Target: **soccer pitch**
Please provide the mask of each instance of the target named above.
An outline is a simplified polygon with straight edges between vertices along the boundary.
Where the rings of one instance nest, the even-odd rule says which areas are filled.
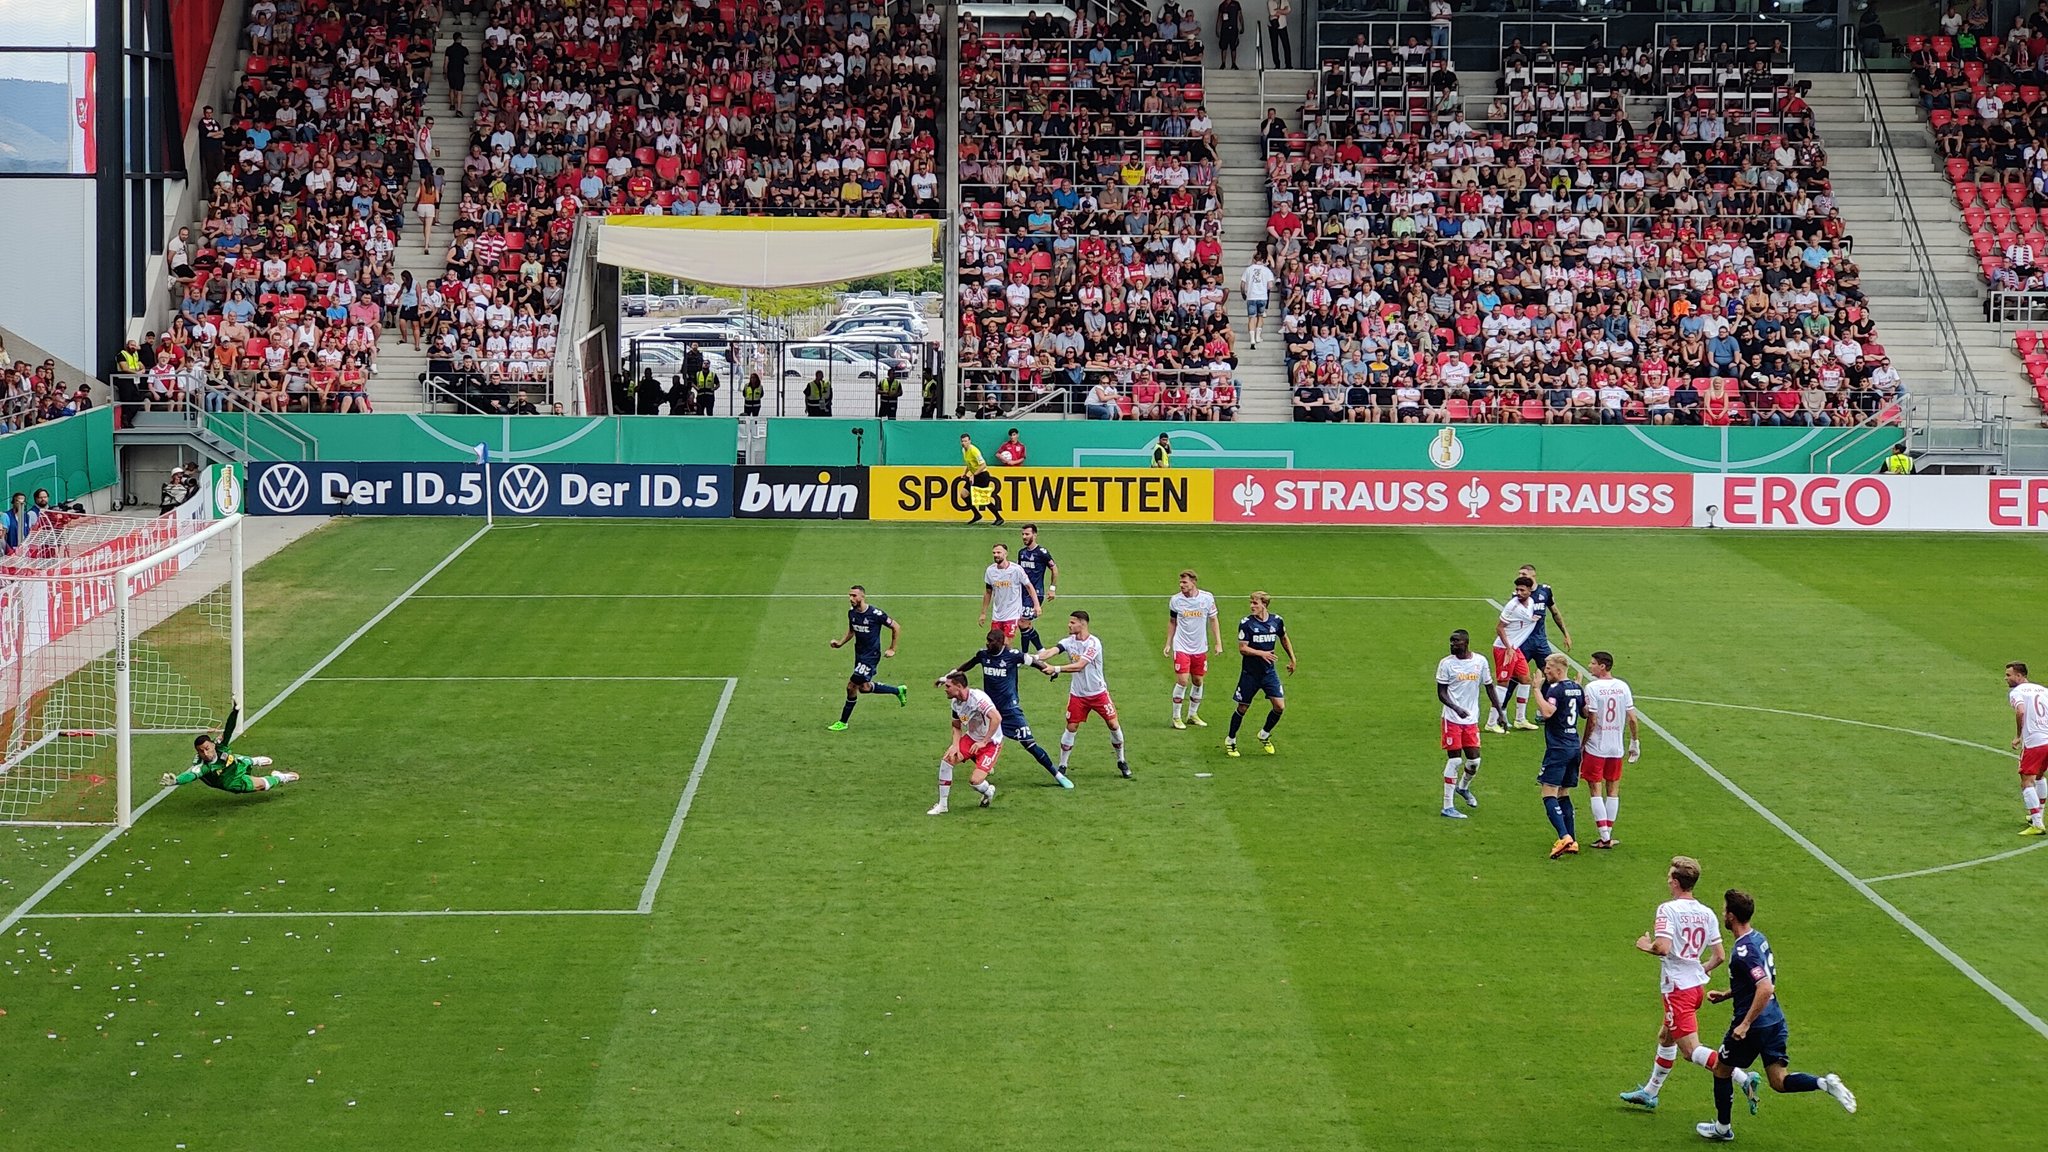
[[[2023,840],[2001,664],[2014,658],[2042,667],[2037,539],[1709,533],[1044,528],[1061,573],[1046,638],[1078,607],[1093,614],[1137,778],[1118,779],[1100,721],[1083,726],[1065,792],[1014,746],[1003,753],[991,810],[959,784],[949,816],[927,818],[949,714],[931,680],[978,648],[980,574],[1001,531],[838,524],[470,523],[369,519],[335,524],[251,571],[247,707],[262,714],[237,747],[305,773],[303,782],[254,798],[181,788],[13,919],[11,915],[101,839],[97,830],[8,829],[0,843],[1,1125],[42,1149],[1275,1149],[1680,1147],[1713,1111],[1708,1073],[1681,1063],[1652,1115],[1616,1101],[1648,1074],[1659,1016],[1656,961],[1637,953],[1674,852],[1702,859],[1702,899],[1747,887],[1776,951],[1794,1070],[1840,1073],[1861,1099],[1853,1117],[1823,1095],[1770,1096],[1735,1128],[1745,1145],[1791,1149],[1995,1149],[2030,1138],[2044,1034],[2042,841]],[[1535,782],[1541,734],[1488,735],[1473,819],[1442,820],[1433,671],[1451,628],[1469,628],[1481,650],[1520,562],[1555,586],[1579,656],[1611,649],[1652,726],[1624,780],[1616,850],[1554,861]],[[1203,730],[1171,731],[1164,601],[1186,566],[1219,598],[1227,641],[1251,589],[1269,590],[1302,657],[1270,758],[1245,734],[1243,759],[1221,753],[1238,657],[1213,663]],[[834,735],[851,652],[832,650],[855,581],[906,630],[881,679],[913,686],[908,708],[872,695]],[[1056,742],[1067,687],[1026,679],[1022,699],[1042,741]],[[141,782],[187,757],[173,741],[136,766]],[[1702,1011],[1703,1042],[1719,1042],[1726,1006]]]

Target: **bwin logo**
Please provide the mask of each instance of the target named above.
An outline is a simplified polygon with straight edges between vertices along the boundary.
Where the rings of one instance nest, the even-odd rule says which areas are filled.
[[[501,505],[508,512],[520,515],[532,514],[542,508],[548,500],[550,488],[547,476],[532,464],[519,463],[510,467],[499,477],[498,494]]]
[[[263,505],[272,512],[284,514],[295,512],[305,504],[310,492],[308,478],[302,469],[293,464],[283,463],[268,468],[260,477],[258,494]]]
[[[825,515],[851,513],[857,506],[860,493],[854,484],[833,484],[830,472],[820,471],[817,483],[765,483],[757,473],[749,473],[739,497],[738,509],[745,513],[758,513],[769,510],[779,513]]]

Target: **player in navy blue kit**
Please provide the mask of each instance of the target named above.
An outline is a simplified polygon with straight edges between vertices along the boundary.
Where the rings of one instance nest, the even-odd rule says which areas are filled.
[[[1251,613],[1242,619],[1238,627],[1238,649],[1242,657],[1242,666],[1238,683],[1233,693],[1236,708],[1230,723],[1224,751],[1231,757],[1238,757],[1237,734],[1254,698],[1262,692],[1267,698],[1270,712],[1256,735],[1263,750],[1270,755],[1276,752],[1270,736],[1280,721],[1285,708],[1284,691],[1277,662],[1276,648],[1287,656],[1286,671],[1290,676],[1297,666],[1296,655],[1282,617],[1270,613],[1270,598],[1265,591],[1254,591],[1249,598]]]
[[[987,634],[985,648],[973,654],[953,671],[964,674],[978,665],[982,671],[982,690],[996,706],[1000,715],[1002,736],[1005,740],[1017,742],[1042,765],[1062,788],[1074,788],[1073,784],[1056,765],[1047,751],[1036,742],[1021,706],[1017,681],[1025,667],[1044,669],[1036,656],[1006,647],[1006,637],[1000,629],[991,628]]]
[[[828,727],[832,731],[844,731],[861,694],[873,692],[894,695],[902,707],[907,705],[908,687],[885,684],[874,680],[881,659],[894,657],[901,635],[900,625],[882,610],[866,602],[864,586],[853,585],[849,592],[848,630],[842,637],[831,642],[831,647],[836,650],[852,640],[855,647],[855,663],[846,685],[846,697],[839,720]],[[885,650],[882,646],[881,633],[885,628],[890,632],[890,644]]]
[[[1570,792],[1578,783],[1582,749],[1578,726],[1583,708],[1583,688],[1570,679],[1567,657],[1553,653],[1543,664],[1544,687],[1537,701],[1545,735],[1545,749],[1539,777],[1545,812],[1558,836],[1549,854],[1552,860],[1580,851],[1575,836],[1575,815]]]
[[[1723,923],[1734,941],[1729,961],[1730,990],[1708,992],[1708,1003],[1732,1002],[1733,1019],[1721,1045],[1714,1085],[1717,1121],[1697,1124],[1697,1134],[1710,1141],[1724,1142],[1733,1140],[1731,1120],[1734,1094],[1739,1088],[1747,1098],[1752,1116],[1758,1108],[1757,1075],[1746,1070],[1761,1057],[1770,1086],[1776,1093],[1826,1092],[1852,1114],[1858,1106],[1854,1095],[1834,1072],[1821,1076],[1787,1072],[1789,1027],[1775,996],[1775,960],[1766,936],[1752,927],[1755,899],[1744,890],[1730,889],[1724,895]]]
[[[1037,604],[1027,601],[1023,610],[1023,624],[1019,636],[1019,647],[1021,651],[1036,652],[1045,648],[1034,625],[1044,605],[1055,598],[1058,567],[1050,552],[1038,544],[1038,525],[1029,522],[1020,528],[1021,546],[1015,561],[1025,573],[1037,595]]]
[[[1546,624],[1555,623],[1563,649],[1568,652],[1572,645],[1568,630],[1557,608],[1554,590],[1548,585],[1536,580],[1536,567],[1527,563],[1519,568],[1518,575],[1530,578],[1535,583],[1531,599],[1534,608],[1535,627],[1519,648],[1532,666],[1540,668],[1553,652],[1548,640]]]

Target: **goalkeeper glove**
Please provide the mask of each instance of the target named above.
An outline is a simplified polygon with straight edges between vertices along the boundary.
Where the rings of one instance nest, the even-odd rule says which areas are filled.
[[[1640,741],[1632,741],[1629,746],[1628,753],[1627,762],[1632,764],[1638,762],[1640,758]]]
[[[160,778],[160,786],[167,788],[175,787],[178,781],[176,773],[164,772]]]

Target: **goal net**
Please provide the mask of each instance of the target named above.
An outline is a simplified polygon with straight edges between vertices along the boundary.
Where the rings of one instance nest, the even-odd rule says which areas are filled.
[[[14,551],[0,558],[0,824],[130,824],[133,774],[140,763],[151,780],[160,770],[183,768],[191,753],[191,736],[217,726],[240,695],[242,676],[241,609],[242,516],[198,520],[171,515],[152,519],[56,514],[42,520]]]

